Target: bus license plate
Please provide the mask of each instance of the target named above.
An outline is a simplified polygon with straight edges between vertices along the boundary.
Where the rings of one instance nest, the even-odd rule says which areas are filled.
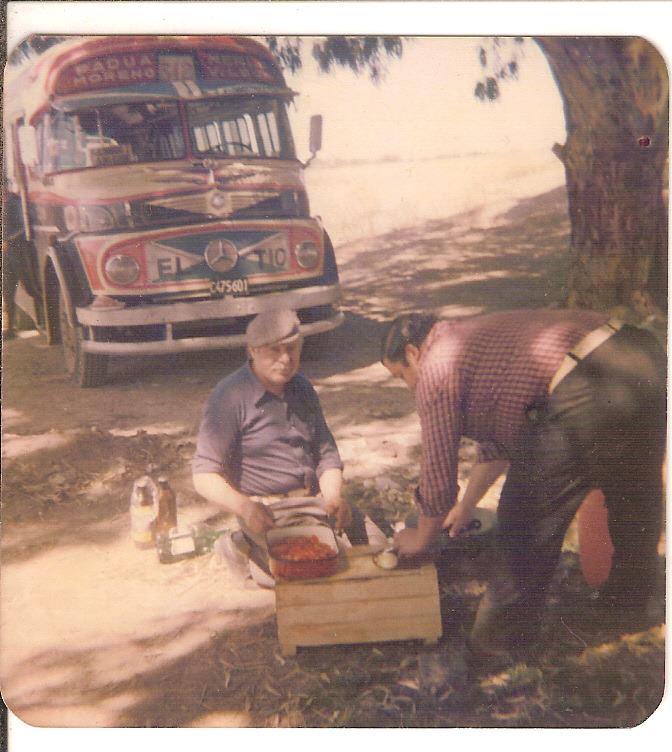
[[[210,294],[214,297],[223,297],[228,296],[239,297],[247,295],[249,291],[248,278],[235,279],[210,280]]]

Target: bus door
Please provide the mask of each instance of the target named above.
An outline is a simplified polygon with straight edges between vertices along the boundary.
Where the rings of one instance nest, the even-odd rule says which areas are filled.
[[[3,248],[3,264],[6,268],[9,277],[16,277],[17,283],[20,281],[25,291],[18,290],[18,303],[34,320],[38,324],[43,324],[37,254],[31,222],[27,167],[23,157],[25,147],[28,160],[32,159],[31,152],[35,145],[31,146],[27,137],[22,137],[24,124],[22,118],[12,123],[10,131],[11,143],[6,151],[7,189],[4,217],[5,230]],[[31,300],[25,300],[25,294],[29,295]]]

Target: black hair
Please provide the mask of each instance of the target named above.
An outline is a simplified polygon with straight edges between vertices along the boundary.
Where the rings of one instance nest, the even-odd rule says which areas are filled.
[[[438,319],[430,314],[411,313],[398,316],[390,323],[382,338],[381,347],[381,362],[386,359],[391,362],[400,362],[408,366],[405,353],[406,345],[411,344],[420,348],[427,336]]]

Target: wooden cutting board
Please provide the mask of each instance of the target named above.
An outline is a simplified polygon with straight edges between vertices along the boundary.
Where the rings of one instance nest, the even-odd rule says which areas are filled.
[[[437,576],[434,564],[425,564],[419,567],[383,570],[373,563],[373,546],[353,546],[341,554],[339,571],[330,577],[308,580],[278,580],[275,590],[278,636],[283,654],[290,655],[295,653],[298,646],[362,643],[396,640],[419,639],[427,643],[436,642],[442,634]]]

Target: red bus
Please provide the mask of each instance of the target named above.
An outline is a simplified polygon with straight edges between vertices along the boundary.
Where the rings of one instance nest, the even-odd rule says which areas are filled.
[[[246,323],[259,312],[285,307],[296,309],[306,337],[325,333],[341,325],[338,272],[332,245],[318,218],[311,217],[301,164],[296,155],[286,108],[295,96],[266,47],[248,38],[215,36],[104,36],[68,38],[14,71],[7,68],[4,103],[7,254],[20,279],[15,302],[47,336],[49,343],[61,343],[67,369],[81,386],[96,386],[104,381],[109,357],[243,347]],[[321,117],[311,119],[311,153],[321,146]]]

